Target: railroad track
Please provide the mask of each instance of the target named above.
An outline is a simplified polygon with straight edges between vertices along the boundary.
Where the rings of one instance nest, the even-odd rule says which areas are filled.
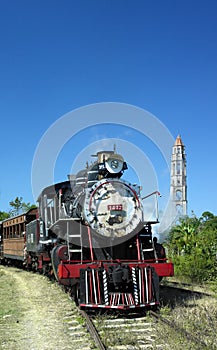
[[[208,349],[209,346],[207,344],[197,337],[196,337],[179,326],[173,322],[172,322],[159,314],[155,312],[151,311],[149,311],[149,314],[154,318],[170,327],[171,329],[175,330],[175,332],[185,337],[186,337],[187,340],[194,344],[196,344],[198,349]]]
[[[110,314],[99,315],[95,314],[89,315],[86,311],[80,310],[81,314],[86,320],[86,325],[91,335],[94,340],[98,350],[128,350],[151,349],[155,348],[160,347],[159,342],[156,346],[156,323],[151,321],[150,319],[143,315],[135,314],[124,314],[122,315],[118,314],[108,315]]]
[[[71,346],[73,346],[72,349],[80,350],[89,350],[96,349],[95,344],[95,340],[92,339],[93,337],[92,331],[88,332],[84,321],[81,316],[80,318],[80,313],[76,306],[73,306],[71,312],[66,314],[63,318],[63,322],[65,323],[68,336],[69,337]],[[98,350],[98,345],[97,348]]]
[[[172,285],[160,285],[160,300],[162,309],[160,314],[154,313],[152,310],[149,315],[154,318],[164,325],[166,324],[168,329],[173,329],[173,333],[177,339],[181,339],[187,344],[187,349],[217,349],[215,338],[213,335],[215,327],[215,311],[211,311],[215,304],[216,296],[214,293],[209,293],[205,292],[193,285],[189,284],[181,285],[177,283],[173,283]],[[164,314],[164,307],[167,314],[166,318],[161,314]],[[168,306],[171,310],[168,314]],[[213,332],[209,330],[213,328]]]
[[[88,330],[90,334],[94,340],[95,344],[99,350],[106,350],[106,348],[102,341],[96,328],[94,324],[88,314],[83,310],[79,310],[79,311],[83,317],[84,317],[86,321],[86,325]]]
[[[216,294],[214,293],[208,292],[210,293],[204,292],[204,287],[188,283],[182,283],[170,281],[166,284],[161,284],[160,287],[161,289],[168,288],[174,289],[180,291],[192,294],[195,294],[203,296],[208,296],[212,297]]]
[[[187,339],[190,343],[198,345],[197,349],[205,349],[209,347],[200,339],[195,337],[184,329],[158,314],[151,312],[145,316],[134,313],[124,314],[115,314],[109,313],[99,314],[81,311],[72,303],[70,310],[66,312],[63,318],[63,322],[65,326],[65,335],[69,336],[69,341],[68,348],[64,347],[64,349],[68,349],[97,350],[95,349],[114,350],[163,349],[164,350],[169,349],[166,343],[162,344],[158,337],[159,323],[165,324]],[[164,286],[161,291],[161,295],[163,290],[168,296],[169,300],[172,300],[171,293],[176,296],[176,307],[177,303],[177,293],[180,293],[182,300],[186,298],[209,296],[209,294],[200,292],[173,287]],[[21,272],[15,277],[20,279],[23,273],[22,270],[17,270]],[[33,283],[31,274],[28,275],[32,283],[27,284],[26,288]],[[60,322],[58,329],[62,326],[62,321],[58,321]],[[26,278],[22,278],[23,282],[27,283]],[[36,308],[35,298],[33,298],[34,306]],[[17,324],[22,326],[22,320]],[[41,278],[38,274],[36,280]],[[9,269],[4,270],[9,273]],[[154,316],[154,320],[150,319]]]
[[[183,304],[183,302],[187,302],[189,300],[196,299],[201,299],[205,297],[213,297],[213,295],[205,292],[198,291],[196,290],[179,287],[175,285],[161,285],[160,288],[160,302],[162,306],[167,305],[171,308],[174,309],[175,307]]]
[[[202,337],[197,337],[167,318],[163,317],[161,314],[151,311],[147,312],[147,316],[136,314],[117,314],[110,315],[105,313],[104,315],[90,314],[82,310],[82,314],[86,321],[86,324],[90,333],[93,338],[98,349],[103,350],[115,350],[128,349],[132,350],[141,349],[169,349],[168,345],[159,339],[158,334],[159,326],[167,329],[176,334],[177,339],[181,338],[185,339],[185,343],[189,344],[189,350],[192,345],[194,349],[207,349],[210,347],[203,341]],[[195,298],[200,298],[211,295],[207,293],[195,291],[188,289],[183,289],[179,287],[162,286],[161,293],[164,292],[172,304],[175,299],[175,307],[180,300],[180,304],[184,300]],[[171,334],[168,332],[169,338]]]

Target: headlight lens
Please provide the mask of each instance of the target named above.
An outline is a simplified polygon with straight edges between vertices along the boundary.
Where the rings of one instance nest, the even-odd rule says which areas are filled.
[[[105,164],[106,165],[106,169],[110,172],[109,173],[115,174],[113,173],[119,173],[123,168],[123,161],[118,159],[108,159]]]
[[[119,164],[118,160],[112,160],[111,162],[111,166],[113,169],[117,169]]]

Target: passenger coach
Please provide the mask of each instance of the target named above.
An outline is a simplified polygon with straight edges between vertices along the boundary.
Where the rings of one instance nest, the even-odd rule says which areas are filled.
[[[10,263],[11,260],[16,261],[18,265],[23,264],[24,258],[24,248],[26,241],[26,225],[36,218],[37,212],[37,208],[29,210],[26,212],[16,216],[9,218],[1,222],[1,259],[3,259],[7,262]]]

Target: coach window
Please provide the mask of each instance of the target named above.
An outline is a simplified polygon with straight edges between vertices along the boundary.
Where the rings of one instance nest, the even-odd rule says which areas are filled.
[[[20,224],[20,231],[19,232],[21,238],[22,236],[23,230],[23,226],[21,222]]]
[[[17,237],[20,237],[20,224],[17,224],[17,231],[16,234],[17,232]]]
[[[22,236],[22,234],[24,230],[23,227],[23,223],[20,223],[19,234],[21,238]]]
[[[16,227],[14,224],[12,227],[12,237],[13,239],[16,235]]]

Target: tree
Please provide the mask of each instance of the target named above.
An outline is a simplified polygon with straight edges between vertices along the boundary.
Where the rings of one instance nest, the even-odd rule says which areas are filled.
[[[21,197],[16,197],[15,200],[9,202],[9,204],[13,209],[10,210],[10,212],[11,216],[15,216],[20,214],[22,210],[22,204],[23,198]]]
[[[21,214],[23,212],[29,211],[28,210],[36,207],[33,203],[33,205],[28,202],[28,203],[23,202],[23,197],[16,197],[15,200],[9,202],[10,205],[13,209],[10,210],[10,216],[15,216]]]
[[[208,280],[217,280],[217,266],[216,262],[217,246],[217,217],[208,211],[203,213],[199,219],[194,216],[181,219],[179,225],[173,227],[170,232],[168,239],[168,248],[175,265],[175,274],[184,277],[184,276],[193,281],[200,282]]]
[[[180,219],[180,224],[173,227],[172,228],[169,234],[168,240],[170,247],[172,251],[173,252],[178,255],[185,254],[190,254],[190,253],[192,249],[196,244],[196,239],[198,228],[200,224],[200,220],[195,217],[196,216],[190,217],[186,216],[186,217]]]
[[[22,204],[22,208],[23,212],[25,212],[31,209],[36,208],[36,205],[34,204],[30,204],[30,202],[27,203],[23,202]]]
[[[10,217],[10,214],[9,213],[0,211],[0,221],[2,221]]]
[[[200,220],[204,222],[211,220],[215,218],[214,214],[213,214],[208,211],[204,212],[203,213],[201,216]]]

